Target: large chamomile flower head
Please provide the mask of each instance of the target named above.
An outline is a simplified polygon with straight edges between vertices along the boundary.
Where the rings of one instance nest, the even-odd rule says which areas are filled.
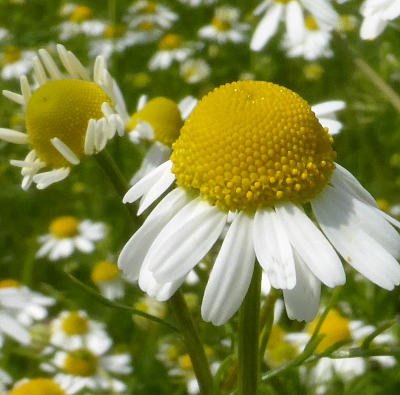
[[[36,378],[34,379],[25,379],[15,385],[13,389],[9,393],[9,395],[66,395],[66,392],[54,381],[50,379],[46,378]]]
[[[43,49],[39,49],[39,55],[33,58],[34,76],[40,86],[34,91],[25,75],[20,78],[21,94],[3,90],[3,95],[22,106],[25,112],[26,133],[0,127],[0,139],[13,143],[30,145],[31,150],[24,160],[12,160],[11,164],[22,168],[22,188],[27,190],[33,181],[40,190],[66,178],[70,172],[72,166],[77,165],[83,157],[101,151],[117,131],[120,136],[124,133],[124,125],[128,118],[123,99],[117,84],[107,71],[104,57],[97,57],[94,67],[93,80],[72,52],[68,51],[61,45],[57,45],[58,56],[66,71],[66,75],[62,73],[48,52]],[[52,170],[39,172],[46,167]]]
[[[241,81],[227,84],[215,89],[201,100],[183,126],[170,159],[143,178],[127,192],[123,202],[132,202],[142,197],[139,207],[141,211],[150,205],[175,182],[176,186],[160,201],[138,231],[132,236],[120,254],[119,265],[128,279],[137,280],[142,289],[159,300],[168,299],[183,282],[187,274],[208,253],[220,237],[223,241],[209,277],[202,304],[202,318],[217,325],[225,323],[239,308],[250,284],[256,258],[267,275],[271,286],[282,290],[289,318],[310,321],[318,311],[321,282],[331,288],[345,283],[345,273],[335,248],[346,261],[370,280],[387,289],[391,289],[400,282],[400,268],[395,258],[400,255],[400,237],[388,221],[400,227],[398,222],[379,210],[375,201],[350,173],[335,162],[336,154],[332,147],[333,139],[321,125],[307,102],[291,90],[271,83],[259,81]],[[314,214],[316,223],[306,214],[305,207]]]

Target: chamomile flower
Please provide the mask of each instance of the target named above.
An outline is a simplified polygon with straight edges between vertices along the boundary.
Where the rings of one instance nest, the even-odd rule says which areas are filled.
[[[332,288],[345,283],[345,273],[335,248],[347,262],[371,281],[388,290],[400,283],[400,267],[395,258],[400,255],[400,236],[389,222],[399,227],[400,223],[379,210],[374,199],[349,172],[335,162],[336,154],[332,147],[333,139],[318,121],[307,102],[290,90],[274,84],[260,81],[241,81],[224,85],[212,91],[200,101],[182,128],[170,159],[143,178],[126,193],[123,202],[128,203],[141,198],[140,211],[145,210],[175,182],[176,186],[161,200],[123,249],[119,258],[119,266],[129,280],[137,280],[142,289],[159,300],[167,300],[183,282],[187,273],[195,267],[223,234],[228,219],[233,217],[210,274],[202,302],[202,318],[217,325],[225,323],[239,309],[250,283],[256,258],[267,274],[272,287],[282,289],[288,316],[293,319],[311,321],[316,314],[319,304],[321,282]],[[317,224],[305,213],[303,205],[310,204]]]
[[[228,6],[222,6],[215,9],[215,14],[212,20],[211,24],[205,26],[200,29],[198,33],[199,37],[209,40],[218,42],[220,44],[225,44],[228,42],[238,43],[243,42],[246,38],[245,32],[249,29],[249,24],[239,23],[240,12],[239,9]]]
[[[77,350],[82,348],[86,348],[95,355],[100,355],[109,350],[112,344],[112,340],[106,332],[104,324],[90,319],[89,319],[85,311],[64,311],[50,323],[50,333],[49,344],[60,347],[66,350]]]
[[[330,135],[334,135],[339,134],[343,126],[341,122],[337,120],[336,112],[343,110],[346,106],[345,102],[338,100],[333,100],[313,105],[312,110],[316,116],[323,127],[328,129]]]
[[[49,227],[49,233],[41,236],[38,239],[41,246],[36,255],[37,258],[42,258],[46,256],[52,261],[54,261],[71,256],[76,249],[84,253],[90,253],[94,251],[95,247],[95,242],[101,240],[105,237],[105,227],[103,223],[95,223],[89,220],[78,221],[75,217],[69,216],[63,216],[57,218],[52,221]]]
[[[336,27],[339,19],[338,15],[331,5],[329,0],[263,0],[253,12],[257,16],[265,12],[254,32],[250,44],[250,48],[255,51],[260,51],[278,31],[279,23],[284,20],[286,25],[286,33],[289,41],[293,43],[297,41],[302,41],[305,33],[303,9],[306,9],[315,19],[320,26],[327,30]]]
[[[163,319],[165,318],[167,310],[165,303],[163,303],[151,297],[147,296],[143,296],[134,304],[134,308],[143,312],[157,317]],[[152,326],[154,322],[136,314],[132,316],[133,321],[141,328],[145,330]]]
[[[51,379],[45,378],[35,378],[33,379],[24,379],[15,384],[13,388],[9,393],[9,395],[65,395],[67,394],[56,382]]]
[[[2,65],[1,75],[2,79],[7,80],[18,78],[27,73],[31,70],[32,66],[32,60],[35,55],[35,51],[23,50],[15,46],[6,46],[3,52],[0,56],[0,62]]]
[[[21,174],[23,175],[22,188],[27,190],[33,181],[40,190],[66,178],[69,174],[72,166],[78,164],[85,154],[91,155],[102,150],[115,133],[122,135],[124,131],[124,124],[128,118],[122,96],[116,83],[107,71],[104,58],[98,57],[95,62],[93,82],[85,69],[72,52],[68,51],[61,45],[56,45],[60,60],[67,71],[67,75],[62,74],[54,61],[45,49],[39,50],[39,56],[34,56],[32,63],[35,77],[40,87],[33,92],[26,76],[20,78],[22,95],[4,90],[3,95],[22,106],[25,111],[26,133],[0,127],[0,139],[17,144],[28,144],[32,149],[24,160],[12,160],[11,164],[21,168]],[[39,173],[46,166],[53,170]]]
[[[365,0],[361,6],[360,10],[361,14],[364,18],[360,30],[360,35],[362,39],[368,40],[372,40],[378,37],[384,30],[389,22],[400,16],[400,3],[396,0]]]
[[[329,30],[321,28],[314,18],[309,14],[304,21],[304,30],[301,40],[298,36],[293,39],[287,34],[282,44],[283,48],[287,50],[288,57],[300,57],[300,56],[309,61],[314,61],[323,57],[331,57],[333,54],[330,48],[331,33]]]
[[[206,6],[214,4],[217,1],[215,0],[179,0],[181,3],[187,5],[191,7],[196,7],[204,5]]]
[[[130,120],[126,126],[129,131],[130,140],[136,145],[141,141],[146,140],[153,143],[143,160],[140,168],[130,182],[134,183],[156,167],[167,160],[171,153],[171,145],[179,137],[179,131],[182,126],[184,121],[190,114],[197,103],[197,100],[190,96],[185,97],[177,104],[173,101],[164,97],[157,97],[148,101],[147,96],[142,95],[139,99],[137,106],[137,111],[132,115]]]
[[[180,70],[180,74],[184,81],[190,84],[195,84],[200,82],[207,78],[211,74],[211,69],[208,63],[203,59],[188,59],[181,64]]]
[[[131,359],[130,355],[126,353],[106,355],[108,354],[96,355],[86,348],[82,348],[74,351],[59,351],[55,353],[53,360],[53,365],[58,368],[58,372],[55,374],[54,379],[67,394],[74,394],[85,389],[96,391],[104,391],[108,393],[124,393],[126,386],[124,382],[112,376],[115,374],[120,375],[126,375],[132,373]],[[50,372],[50,364],[47,368]]]
[[[112,300],[124,297],[125,292],[124,284],[119,271],[118,267],[115,263],[105,260],[97,263],[93,268],[91,272],[91,278],[94,283],[98,286],[102,295],[106,298]]]

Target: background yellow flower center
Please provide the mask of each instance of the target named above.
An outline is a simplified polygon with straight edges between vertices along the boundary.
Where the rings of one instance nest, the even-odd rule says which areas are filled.
[[[0,289],[5,288],[16,288],[20,287],[20,283],[16,280],[12,279],[3,279],[5,280],[0,280]]]
[[[215,28],[217,30],[222,32],[230,30],[232,27],[231,23],[228,21],[220,19],[216,17],[215,16],[212,20],[212,24]]]
[[[290,2],[291,1],[293,0],[274,0],[278,3],[281,3],[286,4]]]
[[[69,335],[80,335],[88,332],[88,322],[86,318],[81,316],[78,312],[71,312],[68,316],[63,319],[62,323],[62,327],[63,331]]]
[[[119,270],[117,265],[111,262],[107,261],[99,261],[94,267],[91,273],[91,277],[92,281],[96,283],[101,282],[110,281],[114,279],[118,276],[119,276]]]
[[[64,364],[63,370],[71,375],[78,376],[89,377],[94,375],[96,373],[97,365],[97,358],[93,354],[86,350],[81,350],[67,355]]]
[[[189,355],[187,354],[185,354],[180,357],[179,358],[179,365],[182,369],[187,370],[192,370],[193,368],[193,366]]]
[[[319,334],[324,334],[324,337],[315,350],[320,353],[323,352],[336,343],[340,341],[346,340],[351,338],[351,334],[348,320],[342,316],[335,310],[331,310],[328,314],[320,329]],[[309,325],[308,331],[311,335],[313,333],[317,324],[318,320],[316,320]]]
[[[57,137],[65,143],[75,154],[80,159],[84,153],[84,143],[89,119],[102,119],[101,105],[105,102],[111,104],[111,100],[99,85],[93,82],[77,80],[56,80],[46,83],[34,92],[27,105],[26,118],[26,126],[30,144],[35,150],[39,158],[48,165],[57,168],[70,165],[58,151],[51,145],[50,139]]]
[[[10,392],[9,395],[65,395],[66,393],[53,381],[49,379],[41,378],[33,379],[28,382],[23,384]]]
[[[87,6],[79,5],[74,10],[70,17],[70,21],[73,22],[79,23],[92,18],[93,16],[93,10]]]
[[[139,30],[146,31],[151,31],[155,29],[156,25],[153,23],[149,21],[145,21],[141,23],[140,23],[138,27],[139,27]]]
[[[68,238],[73,237],[77,235],[79,230],[79,223],[75,217],[69,216],[64,216],[55,219],[51,222],[50,227],[50,231],[53,236],[57,238]]]
[[[109,24],[105,29],[103,35],[106,38],[112,39],[113,38],[120,37],[125,33],[126,29],[127,28],[123,25],[115,24]]]
[[[9,64],[17,62],[19,60],[20,60],[22,53],[20,49],[18,47],[14,46],[7,46],[4,50],[4,62],[7,64]]]
[[[334,167],[333,161],[336,155],[331,146],[333,140],[320,124],[308,104],[300,96],[286,88],[270,83],[258,81],[243,81],[227,84],[217,88],[202,99],[183,126],[179,138],[174,144],[171,158],[178,185],[186,189],[196,189],[212,204],[218,205],[222,210],[254,210],[258,208],[271,206],[282,201],[301,203],[307,202],[318,194],[329,180]]]
[[[179,109],[176,103],[169,99],[162,97],[158,97],[151,100],[145,105],[143,109],[133,114],[127,126],[131,130],[135,129],[138,121],[147,122],[152,126],[154,134],[155,140],[169,146],[178,138],[180,129],[182,127],[183,123]]]
[[[310,15],[308,15],[305,19],[305,26],[310,30],[315,31],[319,30],[319,27],[315,19]]]
[[[142,13],[147,14],[154,14],[156,11],[157,7],[157,3],[152,1],[148,1],[146,5],[141,11]]]
[[[173,34],[166,34],[160,41],[158,46],[160,50],[172,50],[180,47],[182,43],[182,41],[179,35]]]

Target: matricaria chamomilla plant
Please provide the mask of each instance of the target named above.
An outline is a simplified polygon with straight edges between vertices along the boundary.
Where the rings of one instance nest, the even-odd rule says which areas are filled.
[[[26,76],[20,78],[21,94],[3,90],[3,95],[22,106],[25,112],[26,133],[10,129],[0,128],[0,139],[17,144],[27,144],[32,148],[24,160],[11,160],[11,164],[22,168],[22,188],[27,190],[33,181],[40,190],[69,176],[71,167],[78,164],[84,155],[91,155],[101,151],[117,131],[120,136],[124,133],[124,125],[129,119],[121,93],[116,83],[107,70],[104,58],[100,56],[96,58],[92,79],[74,54],[59,44],[57,50],[59,58],[67,73],[62,73],[48,52],[44,48],[38,51],[39,56],[33,58],[34,75],[40,87],[33,91]],[[45,168],[52,168],[48,171],[38,172]]]
[[[216,325],[224,324],[239,308],[249,287],[256,259],[266,273],[272,286],[283,290],[286,309],[290,318],[311,321],[318,311],[321,282],[331,288],[345,283],[345,273],[337,252],[352,266],[372,282],[389,290],[400,283],[400,267],[395,258],[400,257],[400,236],[390,223],[400,228],[400,223],[379,210],[374,199],[348,171],[335,162],[336,154],[332,147],[333,139],[321,125],[307,102],[291,90],[271,83],[258,81],[242,81],[227,84],[215,89],[202,99],[182,127],[180,136],[174,144],[171,158],[136,183],[125,195],[124,202],[129,203],[141,198],[140,207],[148,207],[175,182],[175,186],[157,205],[140,228],[125,245],[119,257],[119,265],[128,279],[137,280],[144,291],[160,300],[167,300],[182,283],[187,275],[211,249],[220,237],[224,238],[209,277],[202,304],[202,318]],[[305,208],[316,220],[306,214]]]

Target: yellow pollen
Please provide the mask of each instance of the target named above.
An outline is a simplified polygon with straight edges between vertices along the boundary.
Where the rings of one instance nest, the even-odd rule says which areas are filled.
[[[81,335],[87,333],[88,329],[88,322],[86,318],[81,316],[78,312],[71,312],[68,316],[63,319],[62,324],[62,328],[65,333],[72,336],[75,335]]]
[[[158,47],[161,50],[172,50],[180,47],[182,43],[182,41],[179,35],[170,33],[164,36],[160,41]]]
[[[21,59],[22,52],[21,51],[18,47],[14,46],[7,46],[6,48],[5,46],[3,57],[5,63],[8,64],[14,63]]]
[[[224,85],[214,90],[202,99],[182,127],[179,138],[173,145],[172,163],[177,184],[185,189],[197,190],[212,204],[226,211],[247,210],[253,211],[259,208],[274,206],[278,202],[306,203],[316,196],[326,185],[334,168],[335,153],[332,148],[332,139],[316,118],[308,103],[295,93],[286,88],[271,83],[258,81],[241,81]]]
[[[351,338],[351,334],[348,320],[339,314],[337,310],[331,310],[328,314],[321,327],[319,333],[325,335],[322,340],[319,344],[316,350],[319,353],[323,352],[336,343],[340,341],[346,340]],[[317,324],[318,320],[316,320],[310,324],[307,331],[311,334],[313,333]]]
[[[78,350],[78,351],[68,354],[65,360],[63,368],[65,372],[75,376],[89,377],[95,375],[97,368],[97,358],[90,352],[86,350]]]
[[[91,278],[93,282],[97,283],[102,282],[112,281],[114,279],[119,276],[119,270],[117,265],[111,262],[107,261],[101,261],[96,264],[92,270],[91,274]]]
[[[139,30],[146,31],[150,31],[154,30],[156,26],[155,25],[153,22],[147,21],[143,21],[145,22],[140,23],[138,27],[139,27]]]
[[[320,30],[319,29],[319,27],[315,19],[310,15],[309,15],[305,18],[305,22],[304,22],[307,29],[314,31]]]
[[[75,217],[69,216],[65,216],[54,219],[51,223],[50,226],[50,233],[56,238],[62,239],[63,238],[69,238],[73,237],[77,235],[79,231],[79,223]]]
[[[126,27],[123,25],[113,24],[109,24],[105,29],[103,35],[106,38],[110,39],[123,36],[126,30]]]
[[[15,389],[10,392],[9,391],[9,395],[63,395],[67,394],[60,388],[60,386],[51,379],[41,378],[35,378],[37,379],[32,379],[25,383],[19,386]]]
[[[84,155],[84,145],[89,119],[99,119],[104,117],[100,106],[105,102],[111,104],[111,100],[99,85],[93,82],[77,80],[56,80],[46,83],[34,92],[28,103],[26,113],[26,126],[30,144],[40,159],[50,166],[57,168],[71,165],[51,144],[51,139],[57,137],[73,151],[79,159]]]
[[[232,27],[231,23],[229,21],[218,19],[220,18],[214,17],[212,20],[212,24],[215,28],[217,31],[226,32],[224,31],[229,31]]]
[[[162,97],[158,97],[151,100],[139,111],[133,114],[127,126],[130,131],[136,128],[138,122],[146,122],[150,124],[153,130],[155,140],[160,142],[165,145],[170,146],[178,138],[180,129],[182,127],[183,123],[179,109],[176,103],[169,99]]]
[[[78,5],[74,10],[69,19],[72,22],[80,23],[93,17],[93,10],[90,8],[86,6],[80,5]]]
[[[193,368],[192,362],[189,355],[187,354],[185,354],[180,357],[179,358],[179,365],[182,369],[187,370],[192,370]]]
[[[0,280],[0,289],[9,288],[16,288],[20,287],[21,284],[16,280],[12,279],[3,279],[5,280]]]

